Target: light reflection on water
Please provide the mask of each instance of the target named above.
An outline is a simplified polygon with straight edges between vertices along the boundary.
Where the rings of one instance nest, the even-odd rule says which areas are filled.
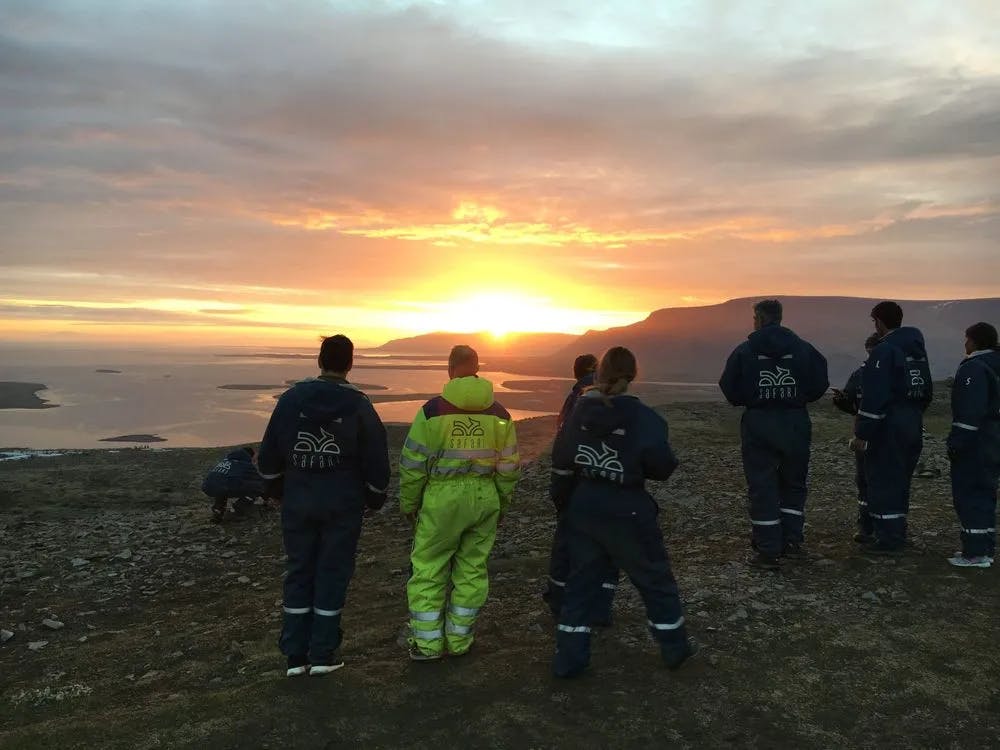
[[[154,434],[168,439],[161,447],[203,447],[258,441],[274,405],[274,397],[287,387],[284,382],[317,375],[313,359],[287,359],[219,358],[206,353],[182,354],[110,352],[80,352],[67,363],[53,363],[51,355],[35,352],[19,353],[8,350],[0,353],[0,380],[46,383],[50,388],[37,394],[60,407],[37,410],[0,410],[0,447],[55,448],[122,447],[129,444],[100,442],[101,438],[130,434]],[[363,358],[351,374],[352,382],[386,386],[372,394],[414,394],[414,400],[376,404],[383,421],[409,423],[422,403],[421,394],[438,394],[447,378],[443,362],[393,358],[394,366],[440,364],[440,369],[399,369],[365,368]],[[264,391],[218,389],[223,384],[274,384],[282,387]],[[482,372],[494,382],[496,393],[505,393],[501,381],[523,377],[506,372]],[[510,410],[516,419],[548,413]],[[97,368],[121,370],[120,374],[94,372]]]

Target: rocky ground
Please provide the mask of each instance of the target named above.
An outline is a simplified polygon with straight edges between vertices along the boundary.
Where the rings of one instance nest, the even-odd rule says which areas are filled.
[[[405,575],[410,532],[393,507],[367,521],[345,618],[345,669],[327,677],[286,680],[277,650],[282,556],[276,513],[257,514],[220,526],[211,525],[199,481],[222,450],[142,450],[94,451],[0,462],[0,747],[75,748],[235,747],[290,748],[391,747],[977,747],[1000,746],[1000,657],[996,644],[1000,599],[995,570],[954,570],[943,562],[958,542],[941,439],[948,423],[945,405],[934,405],[911,517],[912,550],[901,560],[868,561],[853,546],[852,456],[844,449],[850,421],[825,404],[817,408],[807,535],[814,559],[773,574],[750,571],[742,563],[748,536],[735,411],[714,402],[663,406],[682,465],[672,480],[656,487],[664,532],[687,604],[690,627],[705,649],[678,674],[661,669],[646,633],[641,603],[629,585],[619,588],[614,627],[598,633],[591,674],[568,683],[549,677],[553,625],[540,599],[554,519],[547,498],[549,418],[519,424],[527,464],[515,511],[505,519],[492,560],[493,592],[480,620],[474,654],[459,660],[414,665],[405,658]],[[404,433],[391,430],[396,449]]]

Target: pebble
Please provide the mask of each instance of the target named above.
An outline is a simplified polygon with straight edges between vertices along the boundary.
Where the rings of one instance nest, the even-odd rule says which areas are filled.
[[[132,558],[133,554],[130,549],[125,549],[116,555],[115,554],[115,559],[128,560]]]
[[[84,635],[78,639],[79,644],[80,643],[84,643],[88,641],[88,636]]]
[[[237,582],[243,584],[247,584],[251,582],[250,578],[246,576],[240,576],[237,580]]]
[[[0,644],[5,643],[12,639],[14,637],[15,633],[11,631],[3,629],[4,630],[0,630]]]
[[[74,568],[78,568],[83,567],[89,564],[89,560],[82,558],[71,558],[70,563]]]
[[[876,593],[869,591],[861,595],[861,598],[867,601],[878,603],[880,599]]]
[[[60,621],[53,619],[47,618],[42,620],[42,625],[51,630],[59,630],[63,628],[65,624]]]
[[[195,581],[191,580],[181,582],[180,586],[185,587],[191,587],[195,585]]]
[[[746,608],[740,607],[731,615],[726,620],[730,622],[734,622],[739,620],[748,619],[748,613]]]
[[[48,641],[32,641],[34,642],[29,642],[28,646],[29,650],[33,651],[37,651],[43,648],[48,645]]]
[[[236,552],[231,550],[223,553],[222,553],[221,557],[224,558],[231,558],[236,556]]]

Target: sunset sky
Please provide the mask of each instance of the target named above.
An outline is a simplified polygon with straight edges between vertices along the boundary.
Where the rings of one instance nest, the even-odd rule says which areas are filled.
[[[1000,2],[993,0],[660,1],[585,3],[572,0],[417,2],[4,0],[0,5],[0,341],[293,345],[314,342],[317,333],[343,331],[363,345],[430,330],[583,330],[631,323],[655,309],[766,293],[837,294],[915,299],[1000,296]]]

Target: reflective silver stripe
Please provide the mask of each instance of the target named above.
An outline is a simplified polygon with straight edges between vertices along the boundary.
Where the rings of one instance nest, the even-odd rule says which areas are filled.
[[[497,465],[497,471],[502,472],[509,472],[518,470],[519,466],[518,463],[514,462],[506,463],[508,462],[502,462]]]
[[[617,588],[617,584],[605,582],[606,583],[602,583],[602,588],[611,590],[615,590]]]
[[[436,640],[442,638],[444,634],[441,629],[431,630],[426,631],[413,628],[412,633],[413,637],[418,640]]]
[[[339,615],[343,611],[342,609],[336,610],[325,610],[313,607],[313,610],[315,614],[323,616],[332,617]]]
[[[260,476],[264,479],[274,479],[283,476],[283,472],[278,472],[280,473],[270,474],[260,473]]]
[[[858,503],[859,506],[862,506],[867,507],[868,505],[869,504],[865,501],[863,501],[859,500]]]
[[[467,474],[487,475],[491,475],[495,473],[493,466],[484,466],[473,464],[466,464],[461,466],[447,467],[436,465],[431,469],[431,474],[437,476],[451,476]]]
[[[385,494],[388,488],[387,487],[383,488],[379,488],[369,483],[366,483],[366,487],[373,492],[379,494]]]
[[[454,605],[450,605],[449,609],[452,614],[469,617],[476,616],[479,612],[481,608],[471,608]]]
[[[564,587],[566,586],[566,582],[557,580],[554,578],[550,576],[549,581],[554,585],[558,587]]]
[[[875,414],[868,412],[859,410],[858,412],[859,416],[861,416],[872,419],[879,420],[886,418],[886,414]]]
[[[882,520],[891,520],[908,517],[906,513],[886,514],[882,515],[871,513],[870,515],[874,518]]]
[[[781,513],[799,516],[804,516],[804,512],[795,509],[785,508],[780,508]]]
[[[592,629],[588,626],[577,626],[577,627],[559,624],[556,628],[560,631],[570,633],[590,633]]]
[[[958,422],[953,422],[952,425],[959,428],[971,431],[978,431],[980,427],[978,427],[964,423]]]
[[[441,612],[426,612],[410,611],[410,618],[417,621],[430,622],[438,621],[441,617]]]
[[[568,469],[557,469],[553,468],[551,473],[561,476],[573,476],[575,473],[575,471],[571,469],[567,470]]]
[[[311,607],[295,608],[283,606],[283,611],[288,614],[297,615],[301,615],[310,613],[313,609]]]
[[[995,533],[996,529],[995,528],[975,529],[967,529],[963,528],[962,531],[967,534],[974,535],[982,535]]]
[[[472,632],[472,628],[469,626],[455,624],[449,621],[446,625],[446,632],[452,634],[463,635],[467,635]]]
[[[492,459],[496,458],[497,452],[491,449],[452,449],[450,450],[443,450],[439,452],[438,457],[446,459]]]
[[[400,466],[413,469],[423,469],[425,466],[425,461],[410,458],[406,456],[401,456],[399,462]]]
[[[758,526],[769,526],[780,525],[781,521],[780,519],[773,520],[761,521],[751,519],[751,524]]]
[[[409,437],[407,437],[404,443],[404,447],[415,452],[420,453],[428,457],[433,455],[433,451]]]
[[[505,458],[515,456],[518,452],[518,447],[516,444],[503,449],[500,452],[500,457]]]
[[[656,630],[675,630],[681,627],[685,621],[682,616],[679,620],[673,623],[657,623],[647,620],[649,627],[650,627]]]

